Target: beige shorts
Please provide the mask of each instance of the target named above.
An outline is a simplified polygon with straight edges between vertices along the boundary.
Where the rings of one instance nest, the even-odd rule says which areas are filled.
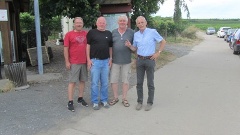
[[[110,77],[110,82],[113,83],[118,83],[121,76],[121,79],[124,84],[125,83],[129,83],[129,81],[131,74],[131,63],[129,64],[115,64],[113,63],[112,65]]]
[[[87,75],[88,75],[87,71],[87,67],[86,64],[72,64],[71,67],[69,74],[69,82],[76,82],[83,81],[87,81],[88,79]]]

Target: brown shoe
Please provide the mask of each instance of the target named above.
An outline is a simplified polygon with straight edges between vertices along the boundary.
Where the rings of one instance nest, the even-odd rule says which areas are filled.
[[[122,103],[125,107],[129,107],[130,105],[126,99],[125,98],[122,102]]]
[[[116,98],[114,99],[109,103],[111,106],[116,104],[119,100],[120,99]]]

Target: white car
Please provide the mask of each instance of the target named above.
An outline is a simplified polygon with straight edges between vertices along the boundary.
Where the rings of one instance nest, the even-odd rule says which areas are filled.
[[[226,32],[227,32],[228,29],[231,29],[231,27],[220,27],[218,31],[217,32],[217,37],[222,38],[224,37]]]

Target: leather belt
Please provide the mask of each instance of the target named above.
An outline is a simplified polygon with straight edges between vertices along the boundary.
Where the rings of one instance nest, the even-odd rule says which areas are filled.
[[[143,59],[149,59],[153,56],[144,56],[138,55],[138,58]]]
[[[101,60],[105,60],[109,58],[104,59],[96,58],[92,58],[90,59]]]

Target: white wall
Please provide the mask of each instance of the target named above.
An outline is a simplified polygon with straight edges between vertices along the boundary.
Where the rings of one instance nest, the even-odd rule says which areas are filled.
[[[65,35],[65,34],[70,31],[73,30],[73,19],[66,17],[62,17],[61,21],[62,29],[63,39]]]

